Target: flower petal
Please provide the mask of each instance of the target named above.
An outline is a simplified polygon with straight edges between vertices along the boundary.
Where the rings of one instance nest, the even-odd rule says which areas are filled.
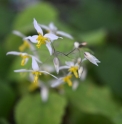
[[[43,35],[43,32],[41,28],[37,22],[35,18],[33,22],[34,26],[34,27],[38,33],[39,34]]]
[[[48,33],[43,36],[45,37],[52,41],[57,40],[59,37],[52,33]]]
[[[80,44],[78,42],[74,42],[74,46],[76,49],[79,48]]]
[[[59,60],[56,56],[53,60],[53,61],[57,74],[59,73]]]
[[[39,67],[34,57],[32,57],[32,69],[35,71],[39,71]]]
[[[12,33],[22,38],[26,37],[25,36],[25,35],[18,31],[14,30],[13,31]]]
[[[59,70],[65,69],[69,69],[69,66],[63,66],[59,67]]]
[[[57,31],[57,27],[54,25],[55,24],[51,22],[49,25],[49,27],[52,32],[56,32]]]
[[[39,25],[40,27],[45,30],[49,31],[50,30],[48,26],[40,24]]]
[[[74,66],[74,62],[67,61],[69,62],[66,61],[65,63],[66,65],[72,67],[70,66]]]
[[[20,69],[18,70],[14,70],[14,72],[32,72],[32,70]]]
[[[41,96],[43,102],[46,102],[48,99],[48,88],[47,87],[43,85],[41,88],[40,92]]]
[[[37,40],[38,35],[32,35],[34,36],[29,36],[25,38],[25,39],[29,40],[34,43],[35,43],[39,42]]]
[[[73,81],[72,89],[75,90],[77,89],[79,85],[78,81],[74,80],[76,81]]]
[[[63,82],[62,78],[59,78],[59,79],[55,81],[55,82],[51,84],[51,88],[52,86],[53,88],[58,86],[63,83]]]
[[[83,67],[82,66],[78,69],[78,73],[79,77],[80,78],[83,72]]]
[[[97,66],[99,65],[96,63],[100,63],[100,61],[94,56],[88,52],[85,52],[84,54],[85,58],[89,60],[89,61]]]
[[[6,56],[7,55],[18,55],[23,54],[21,52],[11,51],[12,52],[7,52]]]
[[[51,75],[53,77],[56,79],[59,79],[57,77],[48,72],[44,71],[38,71],[40,72]]]
[[[51,56],[53,53],[54,52],[50,42],[48,42],[47,41],[46,46],[48,49]]]
[[[33,57],[38,63],[42,63],[38,58],[32,55],[29,56]]]
[[[57,31],[57,33],[56,31],[57,35],[63,36],[69,38],[69,39],[73,39],[73,37],[69,34],[62,31]]]

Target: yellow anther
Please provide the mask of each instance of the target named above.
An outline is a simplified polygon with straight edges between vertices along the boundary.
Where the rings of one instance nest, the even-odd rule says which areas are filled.
[[[30,48],[30,44],[26,41],[23,42],[23,43],[19,48],[20,51],[24,51],[26,48]]]
[[[72,75],[69,75],[63,78],[64,83],[65,82],[67,82],[69,86],[72,86],[72,80],[71,82]]]
[[[70,69],[68,70],[74,74],[77,79],[78,77],[78,67],[76,66],[71,66],[73,67],[69,68]]]
[[[22,57],[21,66],[24,66],[26,62],[26,59],[30,57],[27,55],[19,55]]]
[[[49,39],[45,37],[44,37],[40,34],[39,34],[36,40],[38,41],[37,46],[36,44],[37,48],[41,48],[39,47],[43,44],[46,44],[46,41],[49,41]]]
[[[32,72],[35,77],[34,76],[34,81],[33,81],[36,85],[38,83],[38,79],[39,75],[43,74],[42,73],[37,71],[33,71],[35,72]]]

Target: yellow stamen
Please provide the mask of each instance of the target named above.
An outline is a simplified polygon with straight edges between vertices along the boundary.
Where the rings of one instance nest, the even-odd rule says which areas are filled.
[[[72,86],[72,80],[71,82],[72,75],[69,75],[63,78],[64,83],[65,82],[67,82],[69,86]]]
[[[32,72],[35,77],[34,78],[34,83],[37,84],[39,75],[43,74],[42,73],[37,71],[33,71],[35,72]]]
[[[24,66],[26,62],[26,59],[30,57],[27,55],[19,55],[22,57],[21,66]]]
[[[30,48],[30,44],[26,41],[23,42],[23,43],[19,48],[20,51],[24,51],[26,48]]]
[[[74,74],[77,79],[78,77],[78,67],[76,66],[71,66],[73,67],[69,68],[70,69],[68,70]]]
[[[41,48],[39,47],[43,44],[46,44],[46,41],[49,41],[49,39],[45,37],[44,37],[40,34],[39,34],[36,40],[38,41],[37,46],[36,44],[37,48]]]

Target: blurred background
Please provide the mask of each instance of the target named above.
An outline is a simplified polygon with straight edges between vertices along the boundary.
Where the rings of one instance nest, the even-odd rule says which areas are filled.
[[[122,124],[122,0],[1,0],[0,3],[0,124],[104,124]],[[101,62],[98,67],[97,67],[90,63],[86,63],[87,65],[87,75],[85,81],[78,80],[79,84],[78,88],[74,91],[66,85],[62,88],[66,91],[62,95],[57,92],[57,89],[50,88],[48,101],[45,104],[41,99],[39,90],[33,92],[29,92],[27,88],[29,81],[27,80],[27,76],[20,76],[19,74],[15,74],[13,70],[21,68],[19,64],[20,58],[13,56],[6,56],[7,51],[14,51],[18,50],[19,45],[22,43],[22,39],[12,34],[12,30],[17,30],[21,32],[26,35],[32,34],[34,31],[33,25],[32,23],[34,17],[37,21],[42,24],[48,24],[53,21],[59,29],[69,33],[74,36],[76,41],[83,42],[87,42],[89,47],[94,53],[94,54]],[[64,46],[67,45],[68,47],[68,41],[66,38],[67,42]],[[65,50],[65,47],[62,47],[61,50]]]

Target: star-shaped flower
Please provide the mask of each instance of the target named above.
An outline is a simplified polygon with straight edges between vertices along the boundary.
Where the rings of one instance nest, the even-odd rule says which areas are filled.
[[[39,74],[40,75],[42,75],[42,73],[51,75],[53,77],[56,79],[59,79],[57,77],[53,75],[46,71],[40,71],[40,69],[37,63],[37,62],[33,56],[32,58],[32,70],[28,70],[24,69],[14,70],[14,72],[31,72],[34,76],[34,81],[32,82],[37,83],[38,83]]]
[[[35,28],[38,34],[39,35],[35,35],[26,37],[27,40],[28,38],[31,42],[36,43],[38,44],[36,45],[39,49],[41,45],[46,44],[46,46],[48,49],[50,53],[51,56],[53,54],[53,50],[51,45],[51,41],[52,43],[53,41],[58,39],[59,37],[52,33],[48,33],[44,35],[42,29],[41,28],[35,19],[34,18],[33,25],[34,23],[34,28]]]
[[[66,66],[63,66],[59,67],[59,70],[66,69],[68,69],[69,72],[74,74],[77,79],[79,77],[78,74],[79,65],[77,63],[75,64],[74,62],[68,61],[70,62],[65,62],[66,64]]]
[[[65,82],[68,83],[69,86],[72,86],[72,80],[71,82],[72,75],[70,74],[66,75],[68,76],[62,77],[60,78],[51,84],[51,87],[56,87],[60,85]]]
[[[20,52],[13,51],[9,52],[5,55],[16,55],[21,57],[22,58],[21,65],[22,66],[23,66],[27,63],[28,59],[32,57],[35,58],[36,61],[40,63],[42,63],[39,59],[32,55],[26,53]]]

